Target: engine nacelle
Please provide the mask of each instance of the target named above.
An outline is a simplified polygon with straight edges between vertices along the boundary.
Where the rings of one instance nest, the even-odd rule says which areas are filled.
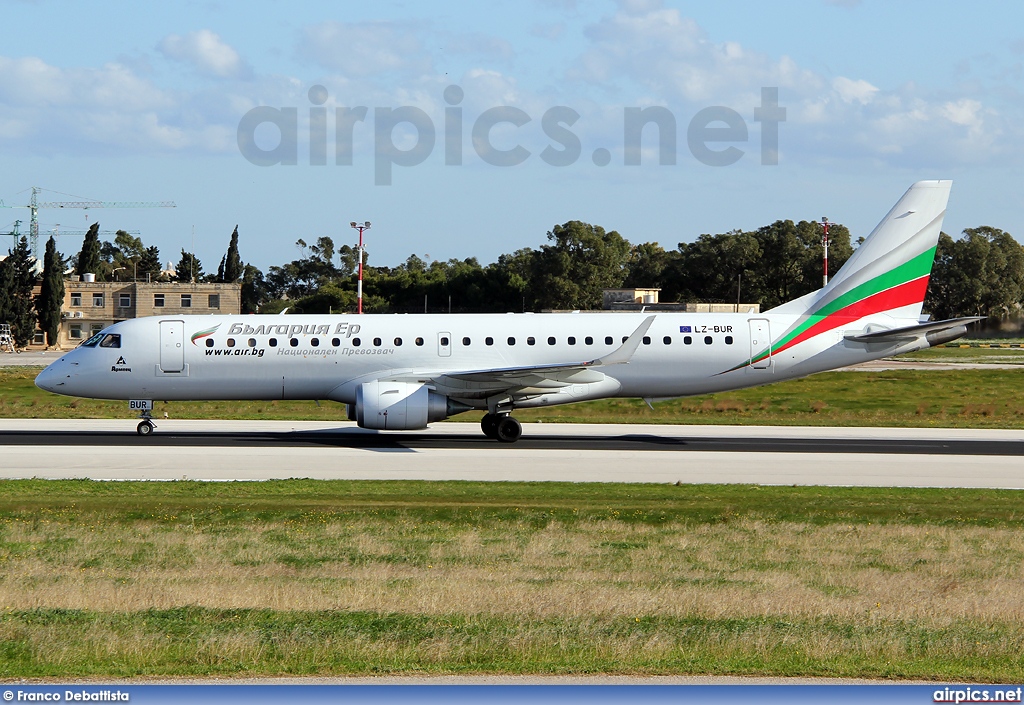
[[[390,430],[412,430],[425,428],[428,423],[445,419],[449,416],[449,406],[447,397],[432,391],[422,384],[398,382],[375,381],[361,384],[357,389],[355,408],[356,421],[360,427],[371,429]]]

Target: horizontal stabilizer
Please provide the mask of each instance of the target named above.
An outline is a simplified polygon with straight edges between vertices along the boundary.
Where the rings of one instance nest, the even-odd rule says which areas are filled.
[[[974,316],[927,323],[897,329],[883,330],[860,334],[850,333],[844,335],[845,339],[853,342],[878,344],[885,343],[900,343],[924,337],[928,339],[929,344],[934,345],[958,338],[965,334],[967,325],[985,319],[981,316]]]

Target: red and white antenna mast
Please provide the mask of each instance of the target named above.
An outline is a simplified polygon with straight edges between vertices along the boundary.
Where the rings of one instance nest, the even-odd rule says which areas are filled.
[[[358,230],[359,234],[358,252],[359,254],[357,291],[358,314],[363,314],[363,270],[364,248],[363,235],[364,231],[370,228],[371,224],[368,220],[361,224],[354,222],[349,223],[351,227]]]
[[[828,266],[828,251],[830,242],[829,237],[829,228],[830,224],[827,217],[823,217],[821,222],[823,230],[822,242],[824,254],[823,267],[823,287],[827,285],[829,273]]]

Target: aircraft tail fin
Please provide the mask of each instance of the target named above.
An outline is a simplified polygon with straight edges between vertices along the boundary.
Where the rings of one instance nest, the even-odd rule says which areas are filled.
[[[901,198],[824,288],[814,294],[775,308],[773,312],[806,314],[812,316],[828,316],[835,314],[847,319],[859,319],[869,315],[885,313],[894,318],[918,321],[925,296],[952,181],[917,181]]]

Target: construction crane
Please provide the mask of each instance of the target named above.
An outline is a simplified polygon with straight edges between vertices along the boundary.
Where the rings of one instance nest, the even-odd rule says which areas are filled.
[[[17,249],[18,241],[21,237],[20,228],[22,221],[20,220],[15,220],[13,224],[13,229],[9,232],[1,234],[4,235],[8,235],[12,236],[12,252],[16,247]],[[0,201],[0,207],[3,207],[2,201]]]
[[[172,201],[146,202],[113,202],[93,200],[40,202],[38,197],[43,188],[32,186],[31,191],[30,204],[26,207],[30,209],[30,229],[29,236],[31,249],[38,260],[39,254],[39,231],[38,210],[43,209],[52,209],[75,208],[81,209],[100,208],[173,208],[177,205]],[[0,201],[0,207],[19,207],[17,206],[5,206]]]

